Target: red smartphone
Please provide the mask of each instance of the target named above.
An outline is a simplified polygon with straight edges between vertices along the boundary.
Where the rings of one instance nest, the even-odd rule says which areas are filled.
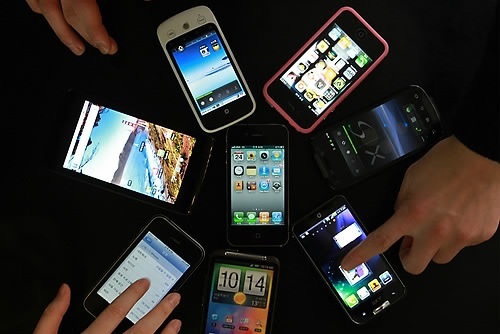
[[[274,108],[298,131],[302,133],[310,133],[350,94],[387,55],[389,50],[388,44],[352,7],[341,7],[264,85],[263,92],[266,101]]]

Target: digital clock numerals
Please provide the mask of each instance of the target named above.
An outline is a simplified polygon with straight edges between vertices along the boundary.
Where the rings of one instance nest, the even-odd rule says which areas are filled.
[[[240,269],[228,267],[220,267],[217,288],[218,290],[223,291],[236,293],[240,291],[240,286],[243,281],[242,292],[249,295],[264,296],[266,291],[267,275],[266,273],[261,271],[247,270],[244,274],[244,278],[242,278],[242,272]]]

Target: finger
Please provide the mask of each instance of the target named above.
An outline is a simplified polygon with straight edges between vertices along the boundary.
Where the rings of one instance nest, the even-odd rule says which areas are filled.
[[[85,50],[85,45],[78,35],[68,23],[65,18],[59,0],[46,0],[39,2],[39,9],[46,20],[61,42],[65,45],[76,55],[81,55]]]
[[[182,324],[182,322],[181,321],[177,319],[172,319],[168,324],[161,332],[161,334],[176,334],[180,331]]]
[[[68,0],[63,2],[63,10],[69,21],[75,30],[77,30],[88,43],[99,49],[102,54],[112,54],[116,53],[118,49],[116,41],[110,36],[102,21],[102,18],[98,4],[95,0]]]
[[[70,298],[71,294],[70,289],[68,285],[64,283],[59,288],[56,296],[52,302],[46,307],[39,321],[38,322],[34,331],[34,334],[46,334],[50,333],[56,334],[63,318],[70,304]]]
[[[32,11],[36,13],[41,14],[41,10],[39,4],[39,0],[26,0],[27,3]]]
[[[136,281],[132,284],[122,293],[107,307],[99,314],[91,325],[87,329],[84,333],[111,333],[120,323],[125,317],[133,306],[145,293],[148,290],[150,283],[148,279],[143,278]]]
[[[163,323],[166,319],[180,302],[180,294],[176,293],[170,293],[162,300],[150,311],[142,318],[131,328],[125,333],[131,332],[138,331],[142,333],[152,333],[156,331]],[[175,333],[175,326],[181,324],[175,323],[173,325],[166,327],[172,328],[166,333]]]
[[[460,251],[460,250],[464,248],[455,244],[451,244],[445,247],[441,247],[432,259],[432,261],[438,264],[444,264],[450,262]]]
[[[406,235],[409,230],[406,210],[402,209],[396,211],[393,216],[378,228],[369,234],[368,234],[367,238],[347,253],[341,261],[341,266],[346,270],[350,270],[352,269],[376,255],[384,252],[388,249],[403,236]]]
[[[416,275],[422,273],[439,250],[449,237],[451,228],[445,218],[439,217],[434,217],[435,223],[431,222],[425,226],[429,226],[429,227],[418,232],[418,234],[414,235],[410,246],[402,244],[400,250],[400,257],[402,265],[407,272]]]

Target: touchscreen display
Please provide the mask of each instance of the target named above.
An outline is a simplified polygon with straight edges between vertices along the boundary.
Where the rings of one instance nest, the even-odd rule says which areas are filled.
[[[148,290],[137,302],[129,312],[126,317],[131,321],[135,323],[150,311],[169,291],[172,287],[188,269],[191,265],[182,258],[153,234],[148,232],[96,293],[110,303],[124,291],[129,286],[138,279],[146,277],[150,280],[150,286]]]
[[[285,150],[283,145],[261,145],[257,146],[231,146],[231,197],[232,225],[285,225],[285,179],[284,161]]]
[[[269,265],[256,264],[248,265],[244,265],[229,263],[215,262],[211,285],[207,317],[207,322],[205,326],[204,334],[219,333],[260,333],[265,334],[268,327],[267,321],[270,305],[271,290],[273,287],[273,280],[274,268]]]
[[[321,270],[322,274],[334,288],[340,298],[348,308],[354,309],[367,300],[372,300],[384,290],[391,287],[391,283],[396,280],[395,274],[382,257],[378,255],[349,271],[345,271],[340,266],[341,259],[348,251],[365,239],[366,235],[362,228],[346,205],[342,206],[323,216],[324,217],[305,231],[298,231],[299,240],[315,264]]]
[[[374,60],[362,50],[358,45],[337,23],[333,23],[324,33],[320,34],[318,38],[290,68],[285,71],[280,80],[316,117],[320,116],[340,95],[348,87],[367,69]]]
[[[172,130],[91,102],[85,101],[63,164],[64,168],[158,199],[168,203],[174,204],[178,196],[186,173],[196,140],[195,138]]]
[[[171,54],[182,75],[197,108],[202,116],[246,95],[242,85],[214,25],[207,24],[202,27],[186,35],[188,37],[177,44],[172,44],[174,47],[168,50]],[[172,45],[170,42],[167,48]]]
[[[368,111],[359,114],[322,134],[330,144],[332,150],[340,150],[352,175],[357,176],[371,169],[380,168],[401,157],[418,149],[427,143],[435,132],[433,120],[419,101],[410,102],[406,96],[400,96],[382,104]],[[434,131],[430,137],[429,134]]]

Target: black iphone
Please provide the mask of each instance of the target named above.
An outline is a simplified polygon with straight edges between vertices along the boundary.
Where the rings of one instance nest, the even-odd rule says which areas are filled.
[[[376,173],[406,156],[429,147],[441,138],[441,130],[439,113],[429,96],[421,86],[412,85],[402,89],[371,108],[355,113],[350,117],[317,132],[311,138],[315,159],[323,175],[332,187],[336,189],[346,188],[360,180]]]
[[[191,213],[205,176],[215,139],[203,133],[189,134],[141,118],[132,111],[122,112],[99,99],[95,99],[83,91],[69,90],[62,110],[57,114],[53,140],[51,164],[52,169],[61,174],[161,208],[183,214]]]
[[[288,196],[288,174],[289,136],[288,129],[282,124],[237,124],[228,128],[226,133],[227,203],[227,241],[234,246],[282,246],[287,243],[289,236]]]
[[[202,262],[205,256],[204,248],[170,219],[162,215],[155,215],[146,225],[128,247],[91,290],[84,300],[84,307],[91,314],[96,317],[117,297],[136,280],[142,278],[147,278],[151,281],[149,289],[133,307],[117,329],[124,331],[137,322],[161,301],[169,292],[178,290]],[[106,251],[106,247],[101,247],[102,251]]]
[[[316,209],[294,224],[292,228],[293,235],[307,255],[314,266],[351,320],[358,324],[362,324],[379,315],[398,301],[406,294],[406,288],[383,254],[377,255],[348,272],[340,267],[341,260],[346,253],[366,238],[367,232],[357,215],[344,196],[337,195]]]
[[[208,273],[203,304],[202,334],[222,333],[251,333],[270,334],[271,330],[277,292],[280,263],[276,257],[264,255],[243,253],[237,251],[221,250],[215,250],[210,256]]]

